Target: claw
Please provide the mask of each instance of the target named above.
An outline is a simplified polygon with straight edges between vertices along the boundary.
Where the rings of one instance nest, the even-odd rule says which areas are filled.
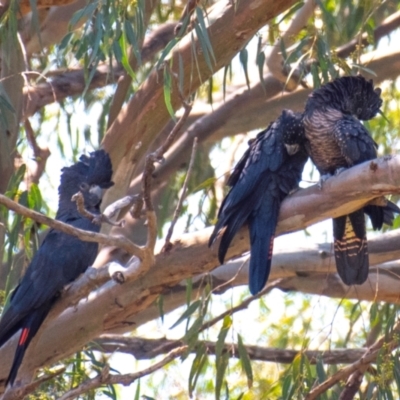
[[[332,176],[329,172],[328,174],[324,174],[320,176],[320,179],[318,183],[318,187],[321,191],[322,190],[323,184],[323,183]]]
[[[335,174],[334,175],[336,176],[343,172],[343,171],[347,169],[346,167],[341,167],[335,170]]]

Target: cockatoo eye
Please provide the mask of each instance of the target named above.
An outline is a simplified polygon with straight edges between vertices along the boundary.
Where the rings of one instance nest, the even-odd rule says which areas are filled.
[[[79,185],[79,189],[82,191],[87,191],[89,189],[89,185],[85,182],[83,182]]]

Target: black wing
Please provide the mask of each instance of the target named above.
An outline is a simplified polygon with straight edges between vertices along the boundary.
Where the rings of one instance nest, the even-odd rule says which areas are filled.
[[[265,130],[259,133],[237,165],[231,176],[229,183],[232,187],[222,204],[219,212],[218,221],[210,238],[209,245],[213,243],[219,233],[223,231],[218,253],[219,261],[223,264],[226,253],[233,238],[239,229],[247,222],[249,223],[251,251],[249,279],[251,292],[255,294],[261,290],[267,281],[270,269],[274,236],[281,202],[286,195],[298,185],[307,156],[302,150],[290,157],[285,146],[284,138],[292,142],[286,133],[293,129],[293,136],[301,138],[303,132],[297,132],[297,127],[301,128],[298,123],[300,116],[288,111],[284,111],[281,116]]]
[[[228,182],[232,187],[222,203],[218,215],[218,221],[212,234],[209,241],[209,246],[213,243],[220,231],[225,228],[219,248],[219,261],[223,264],[225,255],[231,241],[236,233],[246,222],[251,212],[259,207],[271,177],[270,173],[275,172],[283,163],[286,151],[280,137],[279,128],[279,124],[274,123],[265,130],[259,133],[239,162],[232,173],[232,177]]]
[[[377,157],[376,144],[360,121],[351,116],[346,115],[336,122],[333,133],[337,143],[340,148],[342,156],[345,158],[349,167]]]

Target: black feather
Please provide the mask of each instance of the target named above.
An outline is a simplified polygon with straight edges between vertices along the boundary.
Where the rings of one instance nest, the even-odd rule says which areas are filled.
[[[24,276],[12,295],[9,306],[2,315],[0,322],[0,347],[6,343],[12,336],[22,329],[19,341],[7,383],[13,384],[27,348],[32,339],[36,334],[54,302],[65,285],[74,280],[94,262],[98,249],[98,243],[84,242],[73,236],[51,229],[29,265]],[[102,150],[91,153],[89,157],[84,156],[75,164],[62,170],[61,182],[59,188],[59,204],[56,219],[81,229],[98,233],[100,227],[78,213],[75,203],[71,201],[71,197],[80,190],[83,194],[86,208],[94,214],[100,214],[101,192],[92,189],[98,186],[104,189],[111,186],[112,167],[108,154]]]

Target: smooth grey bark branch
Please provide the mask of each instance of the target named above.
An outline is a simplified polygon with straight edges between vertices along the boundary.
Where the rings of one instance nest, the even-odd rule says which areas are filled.
[[[79,238],[81,240],[85,241],[101,243],[101,244],[119,246],[129,253],[143,259],[143,249],[133,243],[125,237],[117,237],[109,236],[99,233],[82,230],[60,221],[48,217],[40,213],[25,207],[15,202],[4,195],[0,194],[0,204],[17,213],[33,220],[51,227],[51,228],[59,230],[63,232]]]

